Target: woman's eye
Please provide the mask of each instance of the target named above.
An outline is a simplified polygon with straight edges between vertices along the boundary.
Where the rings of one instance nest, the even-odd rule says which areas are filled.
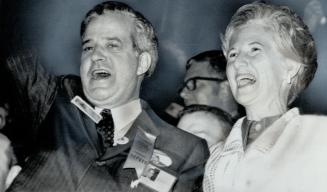
[[[251,48],[252,53],[253,52],[261,50],[260,49],[256,47],[255,47]]]
[[[259,53],[260,53],[261,49],[257,47],[252,47],[250,51],[249,55],[253,56]]]
[[[233,52],[229,54],[228,58],[233,58],[237,56],[237,53]]]
[[[235,51],[233,51],[229,52],[229,54],[227,56],[227,61],[230,62],[234,62],[236,59],[238,55],[239,54]]]

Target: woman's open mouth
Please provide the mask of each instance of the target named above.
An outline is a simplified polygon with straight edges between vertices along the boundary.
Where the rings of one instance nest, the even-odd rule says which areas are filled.
[[[243,74],[238,74],[236,77],[237,84],[238,88],[242,88],[247,86],[252,85],[256,82],[256,80],[255,76],[249,73],[241,73]]]

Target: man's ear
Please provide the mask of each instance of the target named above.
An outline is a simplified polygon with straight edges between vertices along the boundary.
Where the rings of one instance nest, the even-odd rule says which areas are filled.
[[[151,65],[151,55],[146,51],[145,51],[140,54],[138,59],[139,63],[137,70],[137,75],[141,75],[147,72],[149,69]]]

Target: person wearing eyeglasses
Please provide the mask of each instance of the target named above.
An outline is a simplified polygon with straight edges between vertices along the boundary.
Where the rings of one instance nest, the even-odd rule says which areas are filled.
[[[226,75],[225,71],[226,65],[226,61],[222,51],[218,50],[210,50],[198,54],[192,57],[187,61],[186,68],[186,74],[184,80],[183,86],[180,90],[180,96],[183,98],[185,107],[179,114],[180,118],[177,127],[181,129],[206,140],[211,153],[217,146],[221,146],[228,135],[235,120],[239,115],[239,107],[232,95]],[[198,178],[198,188],[192,190],[194,191],[202,191],[202,178]]]
[[[177,127],[200,137],[206,140],[210,150],[211,146],[213,146],[226,138],[234,121],[239,115],[239,107],[232,95],[225,71],[226,65],[226,61],[222,51],[218,50],[211,50],[200,53],[189,59],[186,65],[186,74],[182,89],[180,91],[180,95],[184,100],[185,108],[180,112],[179,116],[180,118]]]
[[[224,111],[230,115],[235,120],[239,115],[239,107],[232,95],[225,71],[226,67],[226,61],[222,51],[220,50],[210,50],[198,54],[192,57],[187,61],[186,68],[186,73],[182,89],[180,91],[180,96],[183,98],[185,106],[196,105],[204,105],[218,108]]]

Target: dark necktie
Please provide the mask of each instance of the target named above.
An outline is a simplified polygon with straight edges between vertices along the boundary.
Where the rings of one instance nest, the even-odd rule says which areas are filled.
[[[110,110],[108,109],[103,109],[101,112],[102,119],[96,126],[97,131],[101,138],[102,138],[102,142],[105,149],[109,147],[112,147],[114,142],[114,125],[112,115]]]

